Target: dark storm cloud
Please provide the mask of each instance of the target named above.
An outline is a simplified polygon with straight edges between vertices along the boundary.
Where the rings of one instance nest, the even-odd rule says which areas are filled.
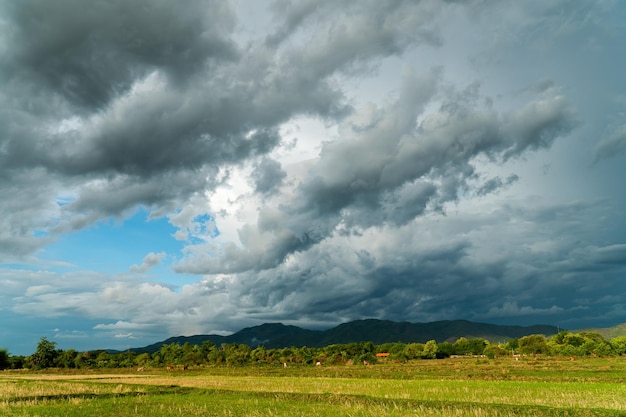
[[[332,21],[333,35],[312,43],[308,49],[288,48],[281,52],[256,44],[241,50],[231,38],[235,17],[226,2],[194,1],[180,5],[162,1],[114,2],[83,2],[67,0],[58,2],[27,1],[2,3],[4,39],[0,69],[3,80],[1,121],[3,128],[0,150],[2,181],[12,181],[23,169],[45,169],[62,183],[65,178],[82,178],[84,182],[71,180],[66,184],[79,190],[76,201],[60,211],[92,212],[71,220],[69,229],[98,220],[98,215],[120,215],[138,204],[171,206],[173,194],[182,199],[212,182],[186,179],[194,175],[211,175],[207,168],[237,163],[272,150],[280,141],[276,126],[298,113],[335,117],[345,111],[342,92],[330,84],[328,77],[350,66],[356,60],[364,62],[371,58],[398,52],[410,43],[394,34],[393,21],[408,27],[409,23],[397,7],[390,11],[385,33],[370,32],[366,41],[355,35],[376,15],[361,9],[355,25]],[[274,167],[260,164],[258,188],[265,191],[281,174]],[[350,44],[357,53],[346,56],[343,49]]]
[[[340,129],[342,140],[325,144],[319,158],[297,189],[298,195],[289,202],[283,201],[280,206],[281,217],[272,209],[266,211],[273,221],[266,221],[262,210],[256,231],[250,224],[241,231],[243,249],[231,248],[223,257],[212,262],[206,257],[201,262],[186,260],[179,266],[180,270],[199,273],[240,272],[250,267],[259,270],[277,266],[292,253],[305,250],[336,233],[356,233],[367,228],[387,224],[398,226],[408,223],[428,210],[440,210],[446,202],[455,201],[461,189],[469,187],[468,180],[475,177],[474,159],[481,155],[501,163],[532,150],[549,147],[555,139],[569,132],[575,124],[572,112],[566,100],[556,88],[545,91],[517,111],[501,114],[488,106],[483,106],[475,85],[461,92],[437,87],[439,79],[438,72],[428,77],[421,78],[411,74],[406,75],[399,99],[385,108],[370,108],[354,114],[345,121]],[[424,112],[425,106],[443,93],[443,103],[435,113]],[[498,184],[488,184],[476,192],[483,193]],[[266,242],[261,249],[254,243],[257,239]],[[517,178],[513,175],[506,181],[510,184]]]
[[[283,23],[280,28],[266,38],[266,43],[271,47],[276,47],[282,41],[289,38],[302,24],[304,20],[312,16],[315,11],[330,2],[326,1],[302,1],[295,3],[285,0],[279,0],[274,3],[272,8],[274,13],[283,16]]]
[[[503,187],[510,185],[519,180],[519,177],[514,174],[506,178],[504,181],[499,177],[492,178],[487,181],[481,186],[476,190],[476,194],[482,196],[490,194]]]
[[[276,191],[276,188],[281,185],[286,175],[278,162],[268,158],[264,158],[256,166],[252,173],[256,192],[263,194],[267,194]]]
[[[345,56],[344,45],[336,45],[337,36],[351,39],[342,42],[358,42],[348,33],[342,33],[313,44],[311,49],[304,51],[293,49],[280,54],[258,46],[239,51],[230,39],[234,17],[224,2],[196,1],[180,6],[165,2],[92,2],[88,5],[73,0],[54,3],[22,2],[6,6],[12,41],[5,55],[3,70],[15,88],[27,88],[34,83],[49,95],[28,99],[57,101],[72,112],[89,116],[92,111],[99,110],[97,119],[89,124],[90,130],[53,135],[25,144],[8,142],[10,150],[39,150],[40,155],[31,156],[32,163],[42,163],[71,175],[107,169],[152,172],[173,163],[198,165],[202,162],[236,161],[250,156],[251,146],[265,152],[276,144],[267,133],[260,132],[255,140],[245,141],[244,135],[248,130],[262,126],[272,127],[298,112],[329,114],[342,98],[341,93],[330,87],[325,78],[355,60],[355,56]],[[359,60],[399,52],[372,38],[359,41]],[[151,74],[156,74],[152,80],[158,85],[146,85],[146,93],[132,91]],[[389,27],[389,33],[382,35],[371,32],[371,37],[395,39]],[[366,20],[375,14],[362,14]],[[27,100],[16,91],[18,99]]]
[[[49,230],[60,221],[55,230],[71,230],[88,225],[107,215],[120,215],[138,204],[174,206],[172,196],[184,198],[208,183],[188,177],[209,173],[202,166],[211,163],[216,166],[224,160],[234,162],[257,153],[264,153],[275,145],[278,136],[270,130],[260,129],[257,135],[246,138],[240,130],[219,131],[204,113],[207,102],[187,95],[216,64],[237,62],[237,49],[229,36],[235,19],[225,2],[188,1],[184,7],[167,2],[141,1],[133,2],[26,1],[1,3],[4,42],[0,67],[3,87],[0,97],[0,183],[13,184],[38,172],[37,178],[28,183],[24,190],[46,189],[32,199],[27,191],[12,193],[16,205],[30,207],[34,215],[28,221],[14,212],[8,211],[13,228],[6,240],[15,239],[15,248],[21,241],[37,239],[31,235],[34,229]],[[79,191],[74,204],[56,206],[55,199],[61,194]],[[222,116],[216,111],[213,118]]]
[[[366,317],[382,317],[395,320],[428,321],[450,316],[478,320],[505,318],[526,324],[535,324],[538,317],[544,322],[568,324],[573,312],[592,309],[609,314],[614,305],[601,302],[602,294],[610,288],[617,294],[625,294],[626,287],[618,278],[626,269],[624,261],[624,244],[601,247],[579,247],[575,240],[589,235],[572,226],[582,219],[590,206],[533,207],[529,205],[483,215],[470,227],[471,233],[451,236],[444,230],[449,226],[456,231],[463,230],[463,225],[446,225],[445,217],[438,220],[433,217],[414,228],[404,227],[394,231],[366,232],[359,238],[340,238],[328,239],[290,257],[286,262],[270,270],[240,273],[229,287],[229,291],[238,301],[238,307],[260,320],[268,321],[283,320],[287,314],[293,321],[338,322]],[[561,217],[555,225],[527,220],[542,217],[548,210]],[[435,223],[440,223],[442,234],[437,233]],[[551,242],[554,233],[558,236],[559,243]],[[357,249],[365,244],[369,249]]]
[[[55,218],[58,214],[57,207],[54,201],[55,196],[54,189],[55,183],[49,183],[46,172],[40,170],[23,170],[12,176],[10,180],[0,177],[0,204],[0,210],[3,214],[0,218],[0,254],[5,254],[10,261],[26,257],[50,242],[50,238],[47,234],[47,230],[55,224]]]
[[[3,69],[10,77],[39,84],[43,88],[61,95],[80,112],[104,108],[119,95],[127,92],[135,81],[156,68],[161,69],[178,82],[182,82],[214,60],[235,59],[237,52],[235,46],[228,36],[235,19],[226,3],[215,1],[188,1],[184,5],[163,1],[94,1],[87,3],[75,0],[49,2],[37,0],[18,1],[5,4],[6,19],[11,22],[10,36],[11,44]]]
[[[281,142],[277,127],[296,115],[313,115],[328,119],[344,118],[351,111],[340,88],[332,77],[371,69],[380,58],[400,53],[414,45],[435,43],[436,33],[432,20],[444,6],[409,2],[360,4],[347,3],[337,11],[334,3],[291,5],[275,8],[282,40],[274,47],[252,42],[243,48],[232,39],[237,20],[227,2],[197,0],[180,5],[165,1],[98,1],[86,3],[74,0],[46,1],[3,2],[3,45],[0,68],[2,74],[0,168],[3,180],[10,181],[21,171],[42,169],[50,175],[40,178],[71,189],[73,203],[57,208],[57,231],[77,229],[110,215],[121,216],[141,203],[162,213],[181,205],[186,198],[200,189],[209,189],[217,183],[206,178],[214,175],[218,167],[230,166],[267,154]],[[256,182],[259,192],[268,192],[281,175],[275,166],[262,161]],[[423,201],[427,186],[417,184],[418,191],[406,190],[401,198]],[[288,243],[319,239],[309,232],[309,239],[298,233]],[[278,250],[275,259],[280,260],[290,249]],[[195,175],[204,179],[187,180]]]
[[[352,127],[353,138],[326,146],[322,152],[320,163],[311,173],[310,178],[302,186],[306,210],[312,206],[321,214],[338,211],[348,206],[365,204],[374,209],[379,205],[381,195],[395,192],[415,181],[431,182],[439,178],[443,181],[438,194],[443,201],[455,198],[456,191],[473,172],[471,164],[473,158],[481,154],[499,160],[519,155],[526,150],[549,146],[554,139],[569,131],[572,125],[572,116],[567,102],[557,94],[538,97],[521,111],[511,114],[499,114],[493,110],[476,105],[473,100],[464,102],[455,93],[449,106],[445,101],[437,113],[423,113],[423,107],[430,99],[427,85],[436,85],[433,79],[420,80],[408,76],[399,100],[392,106],[369,115],[362,125]],[[538,105],[548,107],[550,113],[539,118],[530,117]],[[419,124],[415,122],[420,116],[425,119]],[[453,192],[446,190],[446,186],[452,186]]]

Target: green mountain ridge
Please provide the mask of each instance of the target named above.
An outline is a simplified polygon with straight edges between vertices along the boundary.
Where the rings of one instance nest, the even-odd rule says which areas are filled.
[[[621,336],[626,336],[626,323],[622,323],[615,326],[607,328],[587,328],[579,329],[572,332],[578,333],[585,332],[597,333],[601,335],[608,340]]]
[[[291,325],[285,325],[281,323],[267,323],[257,326],[245,328],[229,336],[211,335],[179,336],[170,338],[145,347],[129,349],[137,353],[152,353],[158,351],[163,345],[189,343],[195,345],[202,344],[205,340],[219,345],[225,343],[239,343],[255,347],[261,345],[267,348],[300,347],[323,347],[329,345],[369,341],[375,344],[381,344],[389,342],[422,343],[432,340],[439,342],[453,342],[461,337],[486,339],[493,343],[497,343],[533,334],[542,334],[549,336],[556,334],[559,330],[556,326],[546,325],[522,326],[512,326],[478,323],[463,320],[441,321],[422,323],[398,322],[374,319],[366,319],[344,323],[326,330],[310,330]]]

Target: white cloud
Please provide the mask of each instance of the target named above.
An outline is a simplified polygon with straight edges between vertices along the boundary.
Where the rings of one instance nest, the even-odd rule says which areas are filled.
[[[134,333],[128,333],[126,334],[115,334],[114,337],[118,339],[128,339],[132,340],[137,338],[132,334]]]
[[[139,265],[133,265],[130,267],[130,271],[133,272],[143,273],[160,264],[167,255],[165,252],[154,253],[152,252],[145,256],[141,264]]]

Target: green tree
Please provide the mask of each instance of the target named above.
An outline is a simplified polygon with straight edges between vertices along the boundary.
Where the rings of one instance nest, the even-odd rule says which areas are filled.
[[[5,349],[0,349],[0,370],[3,370],[9,368],[10,364],[9,359],[9,354],[7,350]]]
[[[57,357],[55,361],[55,365],[60,368],[76,368],[75,360],[78,354],[75,350],[71,349],[66,351],[59,351]]]
[[[551,353],[556,354],[570,356],[586,356],[590,355],[599,356],[607,356],[616,354],[615,346],[607,341],[602,335],[592,332],[587,332],[571,333],[564,331],[552,337],[549,342]]]
[[[302,363],[309,364],[313,363],[315,352],[313,349],[306,346],[302,346],[304,347],[296,348],[295,354],[297,362]]]
[[[174,343],[170,344],[167,344],[161,347],[159,351],[160,357],[161,355],[162,360],[165,364],[170,365],[181,364],[183,357],[184,353],[183,348],[181,345]]]
[[[282,348],[281,350],[280,348],[279,358],[282,363],[293,362],[294,354],[294,352],[292,348]]]
[[[159,367],[163,366],[165,363],[162,355],[160,350],[151,354],[151,359],[149,363],[150,366]]]
[[[76,368],[81,369],[90,368],[94,366],[92,354],[88,351],[87,351],[80,354],[75,358],[74,363]]]
[[[564,344],[569,345],[574,347],[578,347],[582,346],[585,342],[585,338],[582,334],[568,333],[563,339]]]
[[[405,343],[397,342],[387,342],[389,343],[384,343],[379,345],[375,348],[377,353],[386,352],[393,354],[401,353],[404,349],[406,345]]]
[[[212,349],[207,356],[208,361],[213,364],[221,364],[225,363],[226,359],[226,353],[224,349],[224,345],[221,346],[223,347]]]
[[[39,342],[37,346],[36,352],[30,357],[30,361],[34,369],[43,369],[53,367],[56,359],[58,355],[55,342],[48,341],[46,337],[42,337]]]
[[[134,360],[135,365],[140,366],[138,367],[143,367],[147,366],[151,358],[150,354],[145,352],[136,356]]]
[[[513,338],[506,343],[505,348],[508,352],[510,352],[514,353],[518,351],[519,347],[519,339],[517,338]]]
[[[443,342],[438,344],[437,357],[439,359],[450,357],[454,352],[454,346],[452,343],[448,342]]]
[[[326,346],[322,349],[322,353],[325,358],[327,363],[337,364],[342,363],[345,361],[344,355],[345,353],[344,349],[344,345],[340,344],[332,344]]]
[[[251,358],[254,363],[265,363],[269,362],[269,354],[267,350],[266,350],[264,346],[257,346],[251,353]]]
[[[525,336],[519,339],[519,349],[520,353],[527,354],[536,354],[549,353],[549,348],[546,337],[541,334],[535,334],[531,335]]]
[[[495,344],[488,344],[485,348],[483,352],[483,354],[492,359],[499,357],[507,356],[509,353],[505,348],[499,345]]]
[[[582,346],[584,348],[586,355],[603,356],[608,356],[613,354],[613,349],[611,345],[601,334],[593,332],[580,332],[579,334],[584,338],[584,342]]]
[[[456,340],[453,344],[453,354],[460,355],[466,355],[470,354],[470,344],[468,340],[464,337],[460,337],[460,338]]]
[[[9,368],[12,369],[22,369],[26,367],[27,367],[28,362],[28,358],[24,356],[10,356],[8,360],[9,362]]]
[[[211,352],[217,349],[217,346],[212,341],[208,340],[204,341],[203,341],[200,347],[201,354],[204,362],[208,361],[208,357]]]
[[[585,338],[578,334],[571,333],[567,331],[562,331],[551,337],[548,342],[548,346],[551,354],[569,356],[582,356],[586,355],[583,345],[585,342]]]
[[[235,365],[239,366],[247,364],[250,361],[252,349],[246,344],[231,343],[229,344],[223,344],[222,349],[225,354],[225,360],[228,365]],[[286,351],[291,352],[289,349],[285,349]]]
[[[560,332],[550,338],[550,342],[552,342],[555,344],[562,345],[566,343],[565,338],[570,334],[569,332],[565,330],[561,330]]]
[[[468,341],[468,345],[469,353],[473,355],[482,355],[487,345],[487,343],[484,339],[476,338],[475,338]]]
[[[99,352],[95,360],[95,366],[99,368],[110,368],[114,367],[113,365],[114,361],[112,355],[105,351],[99,351]]]
[[[136,353],[131,351],[127,351],[113,355],[111,362],[111,367],[131,368],[135,366]]]
[[[422,357],[424,349],[424,344],[420,343],[410,343],[406,345],[404,349],[403,354],[405,360],[411,360],[416,359]]]
[[[613,338],[610,342],[612,347],[613,347],[614,352],[618,354],[618,355],[622,355],[626,354],[626,336],[620,336]]]
[[[435,359],[437,354],[438,348],[437,344],[435,340],[430,340],[428,341],[427,341],[423,348],[423,350],[422,357],[428,359]]]

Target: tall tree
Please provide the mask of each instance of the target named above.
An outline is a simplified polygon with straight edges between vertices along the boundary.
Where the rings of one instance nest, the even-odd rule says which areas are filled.
[[[9,355],[7,350],[5,349],[0,349],[0,370],[3,370],[8,368],[10,364],[9,361]]]
[[[435,340],[428,340],[424,346],[422,356],[424,358],[431,359],[435,359],[437,355],[438,348],[437,344]]]
[[[32,366],[36,369],[42,369],[46,368],[53,367],[55,360],[58,355],[55,342],[48,341],[46,337],[42,337],[39,342],[36,351],[30,358]]]

